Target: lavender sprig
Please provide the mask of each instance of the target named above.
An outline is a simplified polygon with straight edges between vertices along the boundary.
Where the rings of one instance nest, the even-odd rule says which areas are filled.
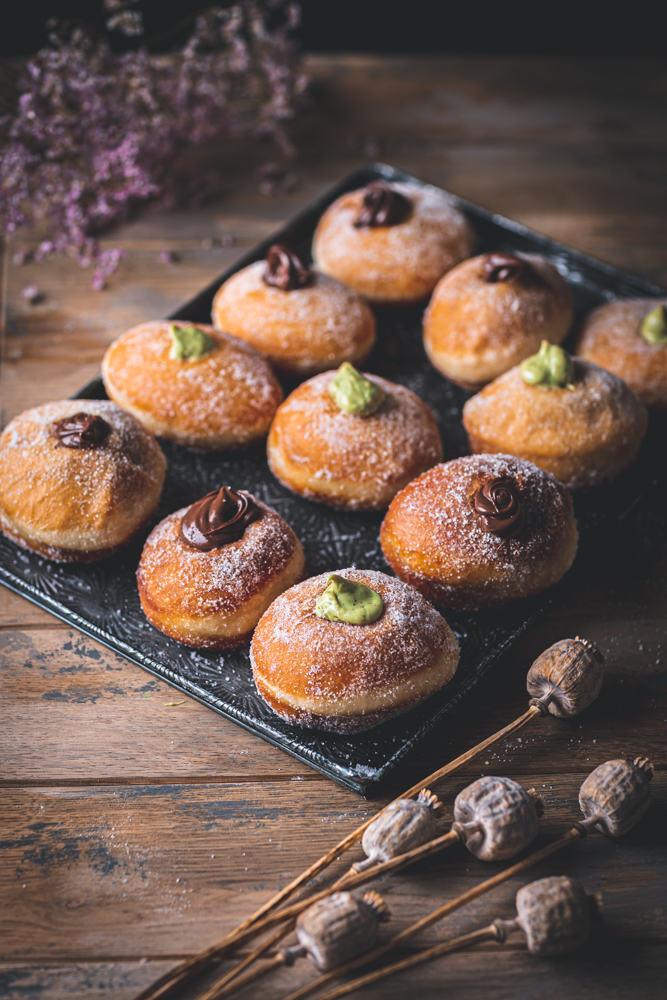
[[[308,82],[299,71],[290,32],[299,22],[299,6],[288,0],[243,0],[228,9],[211,8],[197,19],[192,36],[181,51],[165,56],[151,57],[145,49],[118,54],[79,27],[64,35],[53,32],[49,45],[29,61],[18,86],[19,96],[14,113],[0,114],[0,221],[9,234],[38,221],[49,223],[51,235],[34,254],[38,260],[55,253],[69,253],[84,267],[94,263],[93,286],[100,290],[125,253],[120,249],[102,250],[95,236],[111,225],[126,218],[135,206],[150,199],[170,207],[184,190],[210,191],[184,167],[188,149],[235,134],[271,135],[287,154],[292,149],[285,125],[295,114]]]

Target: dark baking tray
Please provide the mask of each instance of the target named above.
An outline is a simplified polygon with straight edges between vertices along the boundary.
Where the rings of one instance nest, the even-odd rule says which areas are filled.
[[[150,625],[141,612],[134,575],[146,533],[117,556],[97,563],[75,565],[51,563],[0,536],[0,582],[230,719],[349,788],[366,795],[425,734],[455,709],[494,662],[557,596],[568,579],[549,592],[494,612],[446,614],[461,646],[461,661],[454,679],[444,690],[404,715],[364,734],[341,736],[300,729],[281,721],[256,695],[246,649],[228,653],[196,652],[171,640]],[[382,515],[340,512],[293,495],[272,478],[262,448],[230,454],[199,454],[162,442],[170,466],[157,520],[224,483],[249,490],[274,508],[292,525],[305,547],[308,571],[312,575],[353,565],[388,572],[377,538]],[[469,394],[445,380],[428,363],[421,344],[421,308],[377,310],[379,343],[365,368],[411,388],[431,406],[440,425],[447,460],[467,452],[460,411]],[[456,197],[478,236],[477,251],[508,249],[542,253],[551,259],[572,285],[579,317],[600,303],[617,298],[665,294],[660,289]],[[273,242],[285,242],[308,254],[313,231],[321,214],[339,195],[381,177],[396,181],[416,179],[381,163],[356,170],[269,239],[263,241],[170,318],[209,322],[214,292],[231,274],[263,256]],[[642,462],[612,490],[579,498],[576,512],[584,535],[607,522],[617,525],[640,500],[648,473]],[[75,398],[106,398],[99,376],[83,388]]]

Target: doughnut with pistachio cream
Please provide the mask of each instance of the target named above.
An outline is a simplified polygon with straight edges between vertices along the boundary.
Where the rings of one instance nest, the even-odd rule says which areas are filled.
[[[134,418],[111,401],[63,400],[28,409],[11,421],[0,436],[0,530],[18,544],[52,560],[71,562],[93,561],[115,553],[150,519],[158,504],[166,472],[166,461],[154,437]]]
[[[345,569],[313,577],[287,590],[271,605],[259,621],[250,647],[254,681],[263,700],[281,717],[298,726],[350,734],[368,729],[412,707],[450,681],[457,667],[460,652],[454,634],[442,616],[414,588],[388,575],[370,570]]]
[[[374,375],[360,373],[346,362],[340,369],[315,376],[298,387],[278,409],[269,434],[267,451],[270,470],[288,488],[298,494],[335,507],[357,510],[382,510],[406,483],[442,459],[442,446],[435,418],[426,404],[407,388]]]
[[[395,573],[440,605],[461,611],[498,606],[539,592],[557,582],[571,566],[577,551],[578,536],[570,493],[555,477],[530,463],[505,454],[466,456],[437,466],[408,484],[394,499],[384,519],[379,536],[384,556]]]
[[[217,292],[213,302],[212,312],[214,326],[247,342],[267,356],[276,370],[286,375],[303,378],[338,366],[346,361],[357,365],[367,358],[375,342],[375,319],[370,308],[352,289],[304,264],[295,252],[283,245],[273,245],[268,251],[265,260],[253,263],[230,277]]]
[[[212,451],[242,448],[258,442],[266,435],[276,409],[282,399],[282,390],[266,358],[244,342],[204,324],[194,324],[183,321],[154,321],[143,323],[129,330],[110,345],[102,361],[102,374],[107,394],[121,407],[131,413],[157,436],[191,448]]]
[[[660,411],[667,412],[667,299],[628,299],[605,304],[594,311],[586,320],[577,339],[575,354],[598,365],[623,379],[647,407]]]
[[[193,504],[170,515],[158,524],[145,544],[137,572],[137,579],[142,608],[151,623],[173,639],[195,648],[230,649],[246,645],[259,619],[274,599],[303,577],[305,564],[302,546],[293,531],[280,515],[248,493],[224,486],[211,492]]]
[[[445,193],[428,185],[377,180],[364,188],[343,194],[324,213],[314,234],[313,257],[318,270],[344,283],[369,301],[378,304],[402,305],[421,301],[429,295],[442,275],[473,252],[474,235],[463,214]]]
[[[572,357],[561,347],[543,341],[539,352],[495,380],[466,402],[463,411],[463,421],[473,453],[509,453],[529,461],[551,473],[572,490],[600,485],[611,481],[631,465],[637,457],[647,425],[647,410],[623,379],[587,360]]]

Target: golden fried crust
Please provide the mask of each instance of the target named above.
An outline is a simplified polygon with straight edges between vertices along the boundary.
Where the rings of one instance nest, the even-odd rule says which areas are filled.
[[[571,566],[576,553],[578,536],[569,492],[554,477],[529,463],[506,455],[466,456],[437,466],[409,484],[392,502],[381,527],[380,541],[385,558],[397,575],[443,606],[463,610],[497,606],[539,592],[557,582]],[[516,480],[525,517],[523,527],[515,538],[504,541],[486,529],[484,519],[474,511],[474,495],[488,480],[507,476]]]
[[[66,400],[48,404],[26,411],[11,421],[0,437],[0,529],[19,544],[57,561],[89,561],[110,555],[129,540],[150,518],[158,504],[166,472],[166,461],[155,439],[131,416],[110,401]],[[101,417],[110,425],[111,432],[99,447],[92,449],[64,448],[50,431],[55,422],[82,412]]]
[[[271,605],[257,625],[251,647],[253,674],[259,693],[275,712],[294,724],[310,728],[347,732],[363,730],[407,709],[446,684],[454,674],[460,656],[457,641],[446,622],[419,593],[402,582],[379,572],[346,569],[337,571],[346,578],[366,584],[382,596],[384,610],[378,621],[360,626],[321,619],[314,612],[315,603],[327,584],[329,573],[314,577],[290,589]]]
[[[488,283],[482,278],[485,254],[465,261],[452,270],[438,283],[424,318],[424,346],[433,365],[445,376],[469,389],[476,390],[538,351],[542,339],[558,345],[563,341],[572,323],[573,303],[569,286],[551,263],[538,255],[516,254],[531,263],[542,279],[540,283],[521,283],[517,277],[504,282]]]
[[[442,448],[438,429],[430,409],[410,390],[374,375],[365,376],[382,387],[386,395],[378,411],[369,417],[354,416],[339,410],[329,395],[327,387],[336,373],[328,372],[314,377],[297,388],[278,409],[268,438],[268,459],[271,470],[282,483],[294,492],[330,505],[349,509],[372,510],[383,509],[406,483],[442,459]]]
[[[346,361],[356,365],[366,360],[375,342],[375,319],[371,310],[352,289],[325,275],[315,272],[311,286],[286,291],[266,285],[262,279],[266,265],[264,261],[259,261],[240,271],[221,286],[213,301],[213,322],[215,327],[247,342],[266,355],[277,370],[289,376],[304,377],[339,366]]]
[[[176,360],[170,358],[171,340],[168,321],[154,321],[142,324],[128,331],[110,345],[103,360],[102,373],[108,395],[156,435],[183,445],[204,450],[223,450],[247,446],[260,440],[266,435],[276,409],[282,399],[282,390],[266,359],[246,343],[203,324],[196,324],[216,341],[215,349],[198,359]]]
[[[546,388],[526,385],[517,367],[496,379],[464,405],[463,420],[473,453],[506,453],[529,461],[551,473],[571,490],[610,482],[629,466],[637,457],[647,425],[647,410],[623,380],[588,361],[574,359],[575,372],[573,388]]]
[[[375,303],[402,304],[420,301],[428,296],[441,276],[473,251],[474,236],[464,216],[444,193],[432,187],[398,183],[391,185],[413,202],[413,210],[403,223],[386,227],[355,228],[354,223],[362,207],[364,190],[345,193],[327,209],[316,228],[313,245],[313,257],[319,269],[354,289],[365,298]]]
[[[225,649],[236,648],[248,643],[257,622],[276,597],[303,577],[305,566],[304,553],[300,542],[290,527],[275,511],[253,498],[263,514],[246,528],[241,539],[210,551],[200,551],[186,544],[180,536],[180,522],[188,508],[183,508],[164,519],[153,531],[146,542],[137,571],[137,580],[142,607],[149,621],[172,638],[195,648]]]
[[[641,323],[647,313],[660,304],[667,306],[667,299],[634,299],[610,303],[596,309],[587,319],[577,339],[576,353],[622,378],[646,406],[661,411],[667,411],[667,344],[648,344],[640,334]]]

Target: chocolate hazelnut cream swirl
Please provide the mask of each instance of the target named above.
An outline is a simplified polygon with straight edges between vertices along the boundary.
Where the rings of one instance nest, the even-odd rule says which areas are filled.
[[[487,530],[504,539],[515,537],[521,530],[524,518],[524,512],[519,495],[517,484],[511,477],[499,477],[488,481],[479,489],[475,495],[473,503],[475,511],[480,515]]]
[[[383,181],[378,181],[370,183],[364,190],[362,208],[354,223],[355,228],[362,228],[387,227],[399,224],[405,220],[411,210],[411,203],[409,199]]]
[[[181,520],[180,529],[180,536],[186,544],[201,551],[210,551],[239,540],[243,535],[247,526],[259,518],[261,511],[249,495],[224,486],[217,491],[212,491],[190,506]]]
[[[303,262],[295,252],[283,245],[275,244],[270,247],[266,256],[266,266],[262,277],[265,284],[286,291],[304,288],[312,284],[314,276],[311,268]]]
[[[500,283],[515,280],[525,284],[543,284],[542,280],[535,270],[528,261],[514,254],[507,252],[493,252],[486,255],[482,269],[482,277],[485,282],[491,284]]]
[[[51,429],[52,435],[58,439],[57,447],[63,447],[86,450],[99,447],[111,432],[111,427],[102,417],[83,412],[79,412],[71,416],[66,417],[54,423]]]

